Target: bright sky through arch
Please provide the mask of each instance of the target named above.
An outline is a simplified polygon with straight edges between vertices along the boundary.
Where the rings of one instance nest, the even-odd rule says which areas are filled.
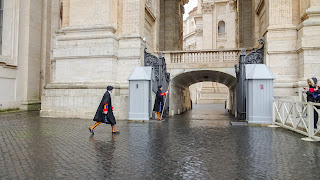
[[[183,20],[184,20],[190,15],[188,13],[195,7],[197,6],[197,0],[189,0],[188,4],[184,5],[185,11],[185,12],[183,16]]]

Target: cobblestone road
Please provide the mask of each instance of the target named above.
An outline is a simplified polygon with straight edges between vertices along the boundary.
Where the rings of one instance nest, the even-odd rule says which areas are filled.
[[[122,133],[114,136],[110,132],[110,127],[104,124],[97,127],[94,136],[91,136],[87,128],[93,124],[92,120],[39,118],[39,112],[24,112],[0,114],[0,179],[131,179],[280,179],[320,179],[320,142],[303,142],[300,135],[280,128],[237,126],[229,126],[230,118],[223,109],[223,105],[204,105],[195,106],[193,110],[162,122],[152,121],[148,123],[129,123],[125,121],[118,121],[117,127]]]

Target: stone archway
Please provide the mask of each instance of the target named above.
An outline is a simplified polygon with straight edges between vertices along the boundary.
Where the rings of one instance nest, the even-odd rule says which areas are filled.
[[[170,93],[170,102],[169,111],[171,116],[175,114],[179,114],[186,111],[191,109],[191,101],[190,97],[189,86],[196,83],[208,81],[221,83],[228,87],[229,91],[227,102],[227,109],[233,113],[235,112],[235,108],[236,104],[235,99],[235,91],[236,79],[233,75],[223,72],[215,70],[194,70],[190,71],[177,74],[172,76],[170,87],[171,88]]]

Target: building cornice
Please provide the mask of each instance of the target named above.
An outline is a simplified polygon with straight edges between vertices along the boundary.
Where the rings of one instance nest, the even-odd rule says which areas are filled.
[[[184,36],[183,35],[183,39],[185,39],[191,36],[197,34],[195,33],[197,32],[193,31],[189,33]]]
[[[156,19],[156,18],[151,10],[149,6],[145,6],[146,11],[150,16],[155,23]]]

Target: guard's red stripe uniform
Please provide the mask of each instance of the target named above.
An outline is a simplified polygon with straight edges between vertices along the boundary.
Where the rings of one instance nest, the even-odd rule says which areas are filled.
[[[105,102],[103,112],[108,112],[108,107],[107,109],[108,104],[106,103]],[[112,110],[113,112],[113,106],[111,106]]]
[[[168,95],[165,93],[160,93],[160,95],[164,96]]]

